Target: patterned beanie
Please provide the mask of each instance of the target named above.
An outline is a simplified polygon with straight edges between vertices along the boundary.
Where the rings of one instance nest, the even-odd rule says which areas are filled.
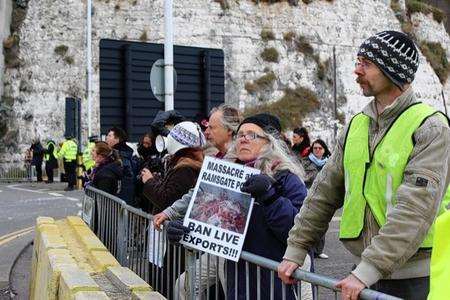
[[[366,58],[376,64],[385,75],[397,86],[403,91],[405,84],[409,84],[414,80],[414,76],[418,68],[419,62],[419,56],[418,51],[413,41],[406,35],[400,32],[392,31],[384,31],[376,34],[363,42],[357,55]]]
[[[179,123],[172,128],[167,138],[167,150],[169,154],[173,155],[178,151],[185,148],[196,148],[205,146],[206,141],[204,136],[199,125],[195,123],[188,121],[183,122]]]

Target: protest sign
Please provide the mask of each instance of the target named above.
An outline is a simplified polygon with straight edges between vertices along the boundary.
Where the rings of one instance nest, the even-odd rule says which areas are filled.
[[[89,227],[90,226],[91,226],[93,211],[94,204],[94,200],[90,197],[86,195],[85,195],[83,200],[82,207],[82,217],[83,221],[87,223]]]
[[[206,157],[203,163],[183,224],[191,230],[189,234],[183,236],[181,243],[189,247],[203,251],[235,261],[239,260],[253,206],[251,195],[240,191],[241,187],[251,175],[260,173],[260,171],[246,166],[210,157]]]
[[[157,231],[152,222],[150,224],[148,231],[148,258],[149,262],[159,267],[163,267],[164,259],[167,247],[165,235],[165,230]],[[160,227],[163,228],[163,226]]]

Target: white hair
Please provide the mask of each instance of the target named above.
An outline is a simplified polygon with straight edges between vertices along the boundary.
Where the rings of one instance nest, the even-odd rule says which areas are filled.
[[[303,168],[298,160],[292,155],[290,150],[284,140],[273,135],[263,132],[263,136],[267,139],[268,143],[263,146],[260,153],[256,159],[254,167],[260,170],[264,174],[266,174],[272,177],[278,172],[284,170],[288,170],[299,177],[303,182],[305,175]],[[234,140],[224,159],[235,160],[237,159],[237,140]]]

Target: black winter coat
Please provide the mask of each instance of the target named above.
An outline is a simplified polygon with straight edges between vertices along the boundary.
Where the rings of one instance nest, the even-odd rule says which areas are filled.
[[[124,141],[120,143],[116,144],[113,148],[119,152],[119,155],[122,161],[123,169],[123,175],[121,183],[121,189],[118,197],[125,201],[129,205],[133,206],[137,206],[134,195],[134,187],[136,180],[136,176],[134,168],[134,164],[132,156],[133,156],[133,149],[128,146]]]
[[[49,168],[53,169],[58,168],[58,163],[56,158],[54,155],[54,148],[55,148],[54,144],[48,144],[47,148],[44,153],[49,155],[49,159],[46,162],[46,167]]]
[[[43,147],[40,142],[36,142],[38,143],[33,143],[30,148],[31,149],[33,150],[32,165],[33,165],[37,166],[42,165],[44,154],[45,151]]]
[[[92,180],[91,185],[96,188],[106,192],[117,197],[119,185],[119,181],[121,181],[123,177],[123,169],[120,163],[114,161],[108,164],[99,167],[94,176]]]

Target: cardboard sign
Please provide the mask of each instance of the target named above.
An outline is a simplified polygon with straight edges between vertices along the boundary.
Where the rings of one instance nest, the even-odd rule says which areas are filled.
[[[181,242],[186,246],[235,261],[239,260],[253,206],[253,200],[250,194],[241,192],[241,187],[251,175],[257,174],[261,171],[245,166],[210,157],[206,157],[203,163],[183,224],[192,230],[184,236]]]

